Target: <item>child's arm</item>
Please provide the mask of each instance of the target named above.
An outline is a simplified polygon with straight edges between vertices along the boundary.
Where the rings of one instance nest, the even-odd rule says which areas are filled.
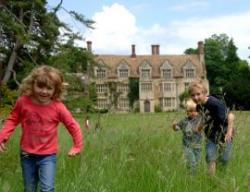
[[[204,121],[205,121],[203,117],[200,115],[196,118],[199,118],[197,119],[198,121],[196,129],[197,132],[202,132],[204,128]]]
[[[6,149],[5,142],[1,142],[3,143],[0,143],[0,152],[2,152],[6,151]]]
[[[61,121],[65,126],[72,137],[73,141],[73,145],[68,153],[69,156],[73,156],[77,154],[82,150],[83,146],[83,137],[80,125],[79,124],[73,117],[72,115],[64,105],[64,104],[61,103],[60,108],[60,119]]]
[[[231,141],[233,133],[233,129],[235,116],[232,112],[229,112],[227,119],[228,119],[228,125],[227,132],[225,136],[225,142],[227,142]]]
[[[2,152],[6,150],[7,149],[5,145],[9,138],[12,134],[17,126],[20,122],[21,112],[20,107],[21,109],[21,103],[20,99],[18,99],[14,107],[11,112],[6,119],[7,120],[4,120],[2,128],[0,126],[0,152]]]
[[[181,129],[182,124],[183,120],[182,120],[178,122],[174,120],[172,124],[172,129],[175,131],[177,131]]]

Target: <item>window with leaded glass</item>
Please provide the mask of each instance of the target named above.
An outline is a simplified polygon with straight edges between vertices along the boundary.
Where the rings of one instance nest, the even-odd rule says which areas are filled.
[[[102,68],[98,68],[96,71],[96,74],[97,78],[102,79],[106,77],[106,70]]]
[[[141,86],[141,91],[144,92],[148,92],[152,91],[152,83],[142,83]]]

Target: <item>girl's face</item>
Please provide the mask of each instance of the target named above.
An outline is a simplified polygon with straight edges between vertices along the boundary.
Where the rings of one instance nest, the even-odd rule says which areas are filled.
[[[191,95],[190,95],[193,101],[197,104],[204,104],[206,102],[207,98],[207,97],[203,90],[199,88],[194,88],[191,93]]]
[[[33,88],[33,98],[36,103],[44,105],[48,104],[51,102],[53,95],[54,97],[55,90],[55,86],[53,84],[49,85],[46,85],[40,84],[36,82],[35,81]]]

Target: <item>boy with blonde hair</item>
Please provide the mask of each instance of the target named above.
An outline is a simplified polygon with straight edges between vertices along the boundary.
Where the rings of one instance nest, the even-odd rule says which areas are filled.
[[[202,142],[202,133],[201,135],[202,126],[201,119],[196,110],[196,103],[194,103],[190,98],[186,103],[186,110],[187,116],[183,119],[178,122],[179,123],[173,122],[173,126],[172,126],[175,131],[180,130],[182,131],[183,135],[182,140],[184,151],[185,156],[188,168],[191,169],[192,174],[195,174],[198,163],[200,159],[201,154]]]
[[[215,174],[216,168],[216,161],[219,160],[225,166],[229,160],[232,146],[233,127],[234,115],[232,112],[229,112],[228,108],[218,99],[212,96],[208,96],[208,92],[206,87],[199,81],[195,81],[197,82],[190,83],[188,90],[189,94],[193,100],[197,105],[197,110],[202,117],[204,122],[204,131],[207,139],[206,144],[206,160],[208,164],[208,174],[212,176]]]

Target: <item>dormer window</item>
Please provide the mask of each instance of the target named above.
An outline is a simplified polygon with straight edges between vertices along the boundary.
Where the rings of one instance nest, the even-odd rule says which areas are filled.
[[[147,79],[150,78],[150,69],[142,69],[141,72],[141,76],[143,79]]]
[[[95,70],[96,74],[96,77],[100,79],[106,78],[107,76],[107,70],[105,66],[105,63],[101,60],[99,60],[98,63],[98,65]]]
[[[122,61],[118,68],[118,74],[119,78],[128,78],[129,76],[129,67],[127,62],[126,61]]]
[[[151,64],[150,66],[149,62],[145,61],[141,64],[140,69],[140,78],[145,79],[143,80],[147,79],[150,79],[151,77]]]
[[[187,78],[195,78],[196,74],[196,69],[194,65],[189,61],[184,67],[183,70],[184,68],[184,77]]]
[[[164,80],[168,80],[172,79],[172,67],[169,63],[168,61],[165,61],[162,65],[160,69],[161,71],[161,75]]]
[[[96,71],[96,74],[97,78],[102,79],[106,77],[106,70],[102,68],[98,68]]]

